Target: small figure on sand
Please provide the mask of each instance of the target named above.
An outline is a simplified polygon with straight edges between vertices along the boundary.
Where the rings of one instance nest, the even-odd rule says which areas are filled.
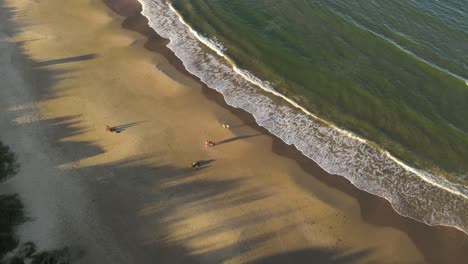
[[[205,147],[208,148],[208,147],[212,147],[216,144],[212,141],[206,140],[205,143]]]
[[[194,163],[193,161],[191,167],[197,169],[200,167],[200,163],[198,161],[194,161]]]
[[[106,131],[111,132],[115,132],[115,129],[111,127],[108,125],[106,125]]]
[[[230,128],[229,124],[223,124],[223,128],[228,129]]]

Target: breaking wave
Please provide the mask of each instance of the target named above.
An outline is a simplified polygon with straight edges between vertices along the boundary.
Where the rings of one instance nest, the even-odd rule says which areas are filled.
[[[341,129],[311,113],[292,100],[274,90],[270,83],[259,79],[248,71],[237,67],[223,52],[224,47],[214,39],[210,39],[193,30],[170,4],[162,0],[139,0],[143,7],[142,14],[148,18],[149,24],[159,35],[170,40],[168,46],[183,63],[187,70],[202,80],[205,84],[221,93],[229,105],[246,110],[253,115],[257,123],[288,144],[293,145],[306,156],[314,161],[329,173],[343,176],[359,189],[387,199],[398,213],[430,225],[442,225],[454,227],[468,234],[468,210],[461,210],[468,207],[468,190],[465,186],[447,181],[428,172],[410,167],[387,152],[370,144],[365,140],[348,131]],[[273,100],[276,96],[284,100]]]

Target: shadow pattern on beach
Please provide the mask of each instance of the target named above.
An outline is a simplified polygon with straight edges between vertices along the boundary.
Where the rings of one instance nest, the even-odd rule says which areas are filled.
[[[294,212],[286,209],[271,212],[260,208],[262,202],[272,196],[267,186],[241,187],[247,179],[241,175],[234,178],[226,178],[223,174],[209,180],[203,177],[204,170],[195,170],[188,167],[176,167],[163,163],[158,153],[136,156],[123,160],[86,166],[80,164],[81,160],[88,160],[108,152],[91,141],[81,141],[72,139],[94,130],[81,115],[69,115],[52,118],[29,118],[37,110],[26,107],[11,110],[5,109],[12,120],[28,120],[17,124],[21,129],[28,130],[41,140],[45,151],[54,157],[51,161],[55,167],[71,171],[74,176],[87,183],[96,210],[99,214],[99,219],[116,237],[117,243],[131,255],[131,263],[148,263],[150,259],[165,263],[197,263],[204,262],[217,263],[242,257],[246,257],[266,243],[276,240],[278,235],[287,234],[297,228],[296,224],[288,222],[281,226],[267,231],[258,231],[271,219],[285,217]],[[36,104],[60,97],[64,91],[56,88],[62,81],[71,77],[73,69],[61,70],[51,70],[46,67],[36,67],[41,63],[26,55],[27,46],[32,42],[25,42],[17,45],[19,52],[11,63],[20,69],[34,86],[32,97],[32,101],[19,102],[24,105]],[[122,132],[143,122],[134,122],[114,127]],[[199,160],[202,167],[212,166],[214,159]],[[229,138],[225,143],[253,136],[254,135]],[[59,225],[56,229],[65,231],[72,226]],[[241,212],[237,215],[229,214],[230,209]],[[86,260],[87,248],[83,248],[83,259]],[[73,92],[74,87],[67,87],[67,91]],[[189,247],[193,244],[201,245],[198,248]],[[341,251],[336,250],[336,256],[340,255]],[[66,61],[51,61],[62,63]]]
[[[0,0],[0,34],[8,35],[0,43],[5,50],[1,51],[10,56],[5,56],[0,73],[6,80],[1,88],[12,91],[0,100],[0,107],[2,114],[1,121],[7,121],[34,137],[34,141],[52,153],[65,153],[60,159],[48,160],[57,167],[65,163],[72,162],[104,153],[103,149],[89,141],[73,141],[68,138],[85,133],[90,129],[83,124],[82,116],[77,115],[71,115],[52,118],[45,118],[40,113],[38,105],[43,102],[65,96],[68,87],[62,86],[58,88],[65,80],[72,79],[76,69],[71,67],[49,70],[46,66],[93,59],[95,54],[43,61],[37,60],[30,56],[28,52],[32,46],[38,43],[44,38],[35,38],[16,41],[15,38],[22,34],[22,29],[29,26],[30,21],[20,23],[18,10],[11,5],[14,1]],[[55,250],[47,251],[39,251],[29,257],[34,257],[33,263],[69,263],[87,253],[83,252],[78,256],[73,253],[81,252],[80,245],[70,246],[62,245]],[[55,261],[61,253],[66,252],[73,252],[72,257],[66,260]],[[27,161],[35,157],[31,157],[27,153],[19,158],[21,165],[26,166]],[[8,78],[18,78],[24,80],[20,82],[11,82],[12,87],[5,87],[10,84]],[[17,256],[11,255],[13,263],[24,263]],[[39,172],[38,175],[27,175],[34,184],[34,178],[40,176]],[[67,227],[57,226],[57,230],[63,230]],[[35,221],[35,218],[28,218],[27,221]],[[37,168],[47,170],[53,168]],[[18,141],[24,140],[18,137]]]
[[[205,180],[198,172],[191,169],[157,164],[158,154],[149,154],[111,163],[75,169],[81,175],[102,175],[98,178],[88,179],[96,187],[95,192],[100,198],[96,203],[102,219],[114,233],[118,235],[123,247],[127,248],[132,252],[140,252],[134,255],[133,263],[146,263],[148,259],[156,259],[161,263],[220,263],[226,261],[237,261],[251,263],[282,263],[286,259],[294,259],[294,263],[356,263],[369,255],[371,250],[352,252],[347,248],[312,249],[263,257],[259,259],[249,257],[262,247],[295,230],[299,226],[293,222],[286,222],[282,225],[267,231],[261,228],[273,219],[282,219],[295,212],[289,209],[267,210],[261,203],[272,196],[267,187],[257,186],[246,189],[240,188],[248,178],[239,177],[227,179]],[[229,216],[229,210],[235,210],[243,213]],[[120,210],[115,210],[115,204],[119,204]],[[194,248],[187,245],[200,245]]]
[[[273,143],[273,151],[278,154],[298,161],[299,165],[313,177],[326,184],[357,199],[361,207],[362,218],[367,222],[374,225],[399,229],[410,237],[423,254],[428,263],[461,263],[468,258],[468,241],[465,234],[452,228],[440,227],[431,227],[413,220],[398,215],[386,200],[380,198],[359,190],[344,178],[337,175],[331,175],[319,167],[316,163],[302,155],[294,146],[288,146],[275,137]],[[140,14],[142,6],[129,4],[132,1],[112,0],[104,0],[115,12],[126,17],[122,26],[127,29],[139,32],[148,38],[145,48],[160,53],[178,70],[194,80],[199,81],[199,79],[191,74],[183,67],[183,63],[165,46],[170,42],[155,33],[148,25],[148,20]],[[243,123],[230,127],[235,128],[247,125],[252,126],[264,133],[269,133],[263,128],[258,126],[252,116],[243,110],[228,106],[221,94],[203,85],[202,91],[207,99],[215,102],[241,118]],[[311,186],[311,181],[304,182],[304,179],[297,179],[297,184],[307,192],[316,189]],[[274,258],[285,259],[286,254],[278,255],[263,259],[266,263],[275,263]],[[314,191],[311,195],[329,203],[329,199]],[[444,249],[443,254],[437,249]],[[344,262],[330,262],[334,263],[346,263]],[[317,248],[311,251],[316,252]]]
[[[465,234],[453,228],[441,227],[431,227],[408,218],[398,215],[387,201],[383,199],[357,189],[347,180],[337,175],[331,175],[318,166],[315,162],[307,158],[292,146],[288,146],[276,138],[273,142],[273,151],[278,154],[298,161],[299,165],[314,178],[333,188],[345,193],[358,200],[361,207],[361,216],[366,222],[378,226],[395,228],[408,235],[423,254],[428,263],[461,263],[468,258],[468,240]],[[148,20],[139,14],[141,7],[132,6],[132,8],[125,7],[121,4],[129,1],[113,0],[106,0],[114,11],[127,17],[122,26],[127,29],[137,31],[149,38],[144,47],[161,54],[177,69],[188,77],[198,81],[199,79],[191,74],[183,67],[183,63],[166,47],[168,40],[160,37],[147,25]],[[231,126],[231,128],[237,128],[246,125],[252,126],[264,133],[269,133],[263,128],[258,126],[252,116],[241,109],[234,108],[227,105],[221,94],[203,85],[202,91],[206,98],[215,102],[241,118],[244,123]],[[304,179],[296,179],[299,186],[307,192],[314,190],[312,181],[304,181]],[[317,197],[325,202],[330,203],[326,196],[315,191],[310,195]],[[120,4],[120,8],[112,8]],[[128,12],[120,12],[124,9]]]
[[[222,175],[218,175],[215,180],[205,180],[202,171],[195,171],[188,167],[178,167],[166,164],[162,160],[159,154],[147,154],[113,162],[88,166],[76,166],[69,169],[89,183],[91,196],[95,197],[96,210],[100,215],[100,219],[115,236],[122,248],[132,253],[131,263],[147,263],[149,259],[163,263],[198,263],[202,262],[217,263],[232,260],[250,263],[319,263],[344,264],[359,263],[373,251],[369,250],[353,252],[346,248],[325,249],[313,248],[258,257],[248,257],[256,254],[256,250],[283,235],[288,234],[299,227],[296,223],[287,221],[282,225],[269,231],[260,228],[273,219],[281,219],[295,212],[288,210],[266,210],[262,202],[273,195],[267,186],[253,186],[246,189],[241,187],[248,179],[240,175],[234,178],[226,178]],[[66,139],[88,132],[90,128],[84,124],[81,116],[71,115],[42,120],[33,120],[19,125],[23,129],[34,130],[38,137],[45,137],[49,150],[55,150],[60,159],[54,161],[57,166],[103,154],[107,151],[90,141],[72,141]],[[44,101],[62,96],[62,91],[55,89],[58,83],[69,76],[70,70],[49,70],[45,67],[37,67],[38,64],[45,66],[54,64],[79,61],[62,61],[56,59],[42,62],[30,58],[22,47],[28,43],[22,43],[19,47],[21,51],[12,63],[30,74],[24,78],[34,78],[36,101]],[[4,1],[0,0],[0,7],[8,12],[12,22],[16,11],[3,6]],[[233,137],[224,141],[226,143],[255,135]],[[15,110],[10,114],[21,116],[27,114],[22,110]],[[228,214],[230,209],[236,209],[241,213],[237,215]],[[122,131],[140,122],[122,125]],[[347,193],[352,187],[348,184],[343,188]],[[204,167],[214,160],[203,160]],[[134,9],[141,12],[141,7]],[[24,104],[32,103],[26,100]],[[356,192],[351,190],[354,197]],[[190,245],[202,245],[196,247]]]
[[[50,66],[60,64],[76,62],[88,60],[96,58],[98,56],[95,54],[88,54],[84,55],[78,56],[64,58],[41,61],[38,61],[33,63],[33,68],[36,68]]]
[[[13,53],[8,60],[2,63],[8,63],[17,68],[20,75],[31,84],[34,85],[34,96],[42,101],[66,96],[67,89],[63,87],[59,88],[57,87],[59,83],[66,79],[72,79],[75,70],[72,66],[62,67],[59,69],[49,70],[46,66],[76,62],[80,62],[96,58],[98,54],[88,54],[56,59],[44,60],[36,60],[29,55],[28,50],[28,45],[33,45],[38,42],[45,38],[32,38],[13,42],[10,40],[4,41],[16,46]],[[8,22],[0,26],[2,32],[6,32],[9,37],[13,37],[21,34],[23,28],[29,26],[23,21],[16,19],[19,15],[16,9],[12,6],[8,0],[0,0],[0,19]],[[24,106],[31,102],[25,101]]]
[[[43,137],[46,151],[59,156],[52,161],[56,167],[63,168],[63,164],[77,164],[65,167],[90,185],[92,197],[97,197],[94,201],[100,219],[114,235],[118,235],[118,243],[131,253],[132,263],[147,263],[149,259],[155,259],[163,263],[197,263],[204,262],[217,263],[247,256],[266,243],[276,240],[278,235],[285,235],[297,228],[296,223],[288,223],[268,231],[259,231],[269,220],[288,216],[293,212],[289,210],[276,210],[273,214],[266,210],[258,210],[264,200],[272,195],[266,186],[259,186],[240,188],[247,179],[240,175],[235,178],[225,178],[221,175],[215,180],[207,180],[203,178],[203,171],[196,171],[188,167],[177,167],[161,163],[158,154],[147,154],[113,162],[88,166],[79,166],[80,160],[87,159],[103,154],[107,151],[98,146],[94,142],[70,140],[70,138],[87,133],[91,130],[78,114],[53,118],[33,120],[18,124],[22,129],[33,131],[38,138]],[[36,94],[36,101],[45,101],[55,97],[54,82],[45,82],[38,85],[44,94]],[[36,77],[48,79],[55,72],[44,69],[34,69],[36,75],[45,75]],[[9,112],[13,119],[29,114],[22,109]],[[214,215],[222,216],[230,210],[237,210],[243,213],[215,219]],[[209,159],[199,161],[203,168],[210,165],[216,160]],[[141,121],[117,126],[124,129],[140,124]],[[188,247],[193,243],[204,245],[203,241],[210,242],[200,248]],[[343,253],[340,249],[333,252],[337,257]],[[228,142],[247,137],[243,136],[227,140]],[[86,259],[86,247],[82,255]],[[199,218],[207,219],[198,223]],[[57,226],[59,230],[67,226]]]

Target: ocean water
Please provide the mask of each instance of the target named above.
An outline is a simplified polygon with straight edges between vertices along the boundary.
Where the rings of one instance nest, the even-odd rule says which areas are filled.
[[[428,224],[453,226],[468,234],[468,79],[468,6],[467,0],[427,1],[418,0],[356,1],[308,0],[247,1],[209,0],[140,0],[151,27],[160,35],[170,40],[168,47],[179,57],[188,71],[197,76],[210,87],[222,93],[227,103],[250,112],[259,124],[288,144],[292,144],[306,156],[313,160],[328,172],[345,177],[360,189],[387,199],[398,213]]]

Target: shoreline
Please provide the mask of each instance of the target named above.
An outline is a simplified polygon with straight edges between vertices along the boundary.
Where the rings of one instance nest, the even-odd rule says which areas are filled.
[[[31,61],[37,63],[39,54],[43,61],[56,61],[57,56],[74,56],[95,53],[95,58],[74,64],[73,72],[51,83],[39,82],[40,91],[38,112],[46,116],[31,121],[33,125],[3,126],[8,141],[13,142],[19,136],[25,143],[13,143],[25,167],[21,177],[28,180],[27,172],[34,172],[47,164],[46,174],[56,175],[46,185],[38,180],[40,189],[51,193],[50,207],[55,208],[58,199],[71,203],[58,210],[51,223],[45,225],[43,216],[48,210],[32,212],[39,227],[51,226],[53,232],[63,232],[56,241],[84,247],[85,261],[106,259],[116,263],[164,261],[243,262],[289,259],[304,261],[312,259],[328,260],[379,259],[405,257],[413,261],[434,263],[463,261],[468,246],[463,233],[452,228],[432,227],[398,215],[385,200],[359,190],[342,177],[328,174],[293,147],[287,145],[256,124],[250,114],[227,105],[221,94],[207,87],[186,71],[175,55],[171,56],[166,41],[154,35],[149,42],[132,31],[123,32],[117,26],[148,33],[142,16],[135,13],[137,1],[132,0],[110,2],[123,5],[120,11],[132,18],[117,18],[96,1],[73,14],[92,15],[89,21],[76,16],[67,22],[59,12],[57,20],[66,22],[63,28],[89,23],[91,34],[77,27],[75,35],[58,35],[57,41],[35,48],[36,43],[26,43]],[[130,121],[143,123],[111,137],[104,132],[103,121],[121,124]],[[197,144],[207,136],[218,138],[230,137],[236,141],[207,151]],[[34,70],[33,80],[42,80],[53,71],[68,71],[67,64]],[[55,2],[37,5],[43,8],[38,19],[44,22],[51,4],[64,12],[74,4]],[[204,159],[204,168],[197,173],[185,167],[192,158]],[[42,150],[42,164],[28,164],[27,153]],[[220,131],[218,122],[231,119],[235,125],[242,126],[231,131]],[[41,51],[45,47],[54,47],[60,54],[67,46],[66,37],[72,38],[70,50],[61,55]],[[53,151],[48,148],[27,145],[27,141],[42,140],[53,146]],[[198,123],[183,118],[193,113],[202,117]],[[385,238],[389,241],[376,241],[374,237],[364,238],[361,232]],[[155,60],[170,76],[153,68]],[[38,202],[28,197],[29,208]],[[63,188],[71,193],[57,192],[58,188]],[[246,134],[253,138],[235,139]],[[139,50],[144,46],[155,52]],[[118,60],[128,60],[129,67]],[[51,28],[57,32],[57,25],[51,24]],[[114,252],[111,257],[104,254],[109,251]],[[391,252],[398,252],[402,256],[393,256]],[[452,248],[450,243],[456,243],[458,247]],[[57,172],[53,168],[66,168]],[[19,184],[32,184],[14,180]],[[83,201],[76,205],[76,198]],[[87,40],[93,36],[97,41]]]
[[[304,106],[305,101],[301,103],[300,94],[291,97],[277,91],[268,84],[267,79],[258,78],[245,69],[240,69],[226,53],[215,45],[211,44],[210,40],[206,38],[185,21],[185,18],[168,2],[170,9],[185,28],[189,29],[190,33],[199,41],[209,47],[209,49],[227,61],[236,73],[254,85],[259,87],[263,90],[276,96],[287,102],[308,116],[332,128],[345,136],[364,143],[382,153],[388,158],[396,163],[408,171],[415,174],[424,181],[454,194],[468,198],[468,190],[465,188],[467,183],[464,179],[465,177],[456,173],[456,171],[450,169],[444,170],[438,167],[436,163],[430,162],[416,155],[412,155],[414,159],[410,157],[403,158],[406,154],[400,152],[383,141],[378,144],[377,143],[361,133],[354,132],[359,131],[359,127],[349,130],[328,119],[324,119],[312,112]],[[147,17],[152,16],[147,11],[143,10]],[[169,35],[167,31],[163,29],[164,34]],[[150,5],[148,5],[147,9],[151,10]],[[200,72],[194,75],[200,76]],[[464,172],[458,171],[459,174]],[[145,1],[140,2],[145,3]]]
[[[285,152],[297,157],[293,160],[305,159],[311,162],[311,165],[306,165],[303,167],[312,168],[312,171],[321,171],[317,175],[332,186],[347,184],[353,185],[351,189],[355,189],[359,192],[363,192],[379,199],[383,199],[389,206],[391,210],[399,216],[403,217],[430,227],[439,227],[452,228],[467,235],[466,233],[452,226],[438,225],[430,225],[409,216],[400,215],[393,207],[387,199],[360,189],[352,184],[343,176],[329,173],[322,168],[314,161],[305,156],[292,145],[288,145],[280,139],[271,133],[265,128],[257,124],[252,114],[240,108],[236,108],[227,104],[222,94],[208,86],[196,76],[186,70],[181,60],[166,46],[170,41],[158,35],[148,24],[148,19],[141,14],[142,7],[138,0],[103,0],[109,8],[120,15],[126,17],[122,24],[122,28],[140,33],[146,37],[145,48],[151,51],[162,55],[180,72],[198,82],[203,87],[202,91],[208,100],[213,100],[222,107],[228,109],[233,113],[249,124],[254,124],[255,128],[271,135],[278,146],[284,145],[289,149]],[[281,155],[281,150],[274,153]],[[288,154],[283,155],[288,157]]]
[[[446,229],[451,233],[455,234],[459,232],[463,235],[467,235],[463,231],[451,226],[437,225],[429,225],[407,216],[400,215],[392,206],[390,202],[384,198],[365,191],[358,188],[351,183],[345,177],[328,173],[315,162],[302,154],[295,146],[287,144],[272,134],[265,128],[257,124],[251,113],[239,108],[235,108],[227,104],[222,94],[209,87],[196,76],[186,70],[181,60],[166,46],[170,41],[158,35],[148,24],[148,19],[141,14],[142,8],[138,0],[103,0],[109,8],[125,18],[122,24],[122,28],[140,33],[146,37],[145,48],[153,52],[161,54],[180,72],[198,82],[203,87],[202,92],[208,100],[214,101],[220,106],[227,109],[234,114],[240,117],[244,122],[257,129],[269,134],[273,139],[273,144],[272,151],[277,154],[296,161],[305,171],[312,172],[315,178],[328,185],[339,189],[356,198],[360,201],[361,208],[367,208],[361,211],[362,218],[374,225],[383,226],[391,226],[399,229],[408,234],[418,243],[422,244],[421,250],[426,252],[426,254],[430,255],[430,248],[424,249],[424,242],[431,238],[430,236],[423,238],[417,237],[424,233],[431,232],[431,229],[437,229],[441,230]],[[377,206],[383,215],[367,215],[365,211],[370,211]],[[119,6],[123,3],[125,7]]]
[[[467,215],[457,209],[466,207],[465,188],[459,184],[451,183],[443,178],[439,178],[427,172],[416,170],[408,166],[385,151],[379,151],[379,148],[369,148],[367,143],[335,135],[335,130],[296,113],[290,107],[282,114],[288,117],[281,119],[269,118],[277,114],[275,107],[269,107],[274,99],[281,99],[265,95],[254,87],[250,87],[251,82],[249,78],[237,78],[239,73],[244,77],[243,73],[234,68],[218,67],[222,60],[212,63],[198,56],[203,45],[198,42],[206,42],[181,21],[180,25],[176,20],[181,18],[175,14],[167,16],[163,15],[163,21],[169,20],[173,29],[167,30],[160,26],[159,31],[173,40],[171,47],[178,55],[185,56],[184,63],[195,75],[200,77],[212,88],[222,93],[230,105],[242,108],[253,114],[259,124],[289,143],[293,143],[304,155],[321,164],[326,171],[343,176],[349,180],[360,189],[392,201],[392,206],[400,214],[434,226],[438,225],[451,226],[461,230],[466,230]],[[302,123],[301,127],[308,127],[303,131],[309,131],[313,136],[302,134],[293,120],[291,127],[297,128],[280,128],[290,126],[290,120],[299,119],[298,123]],[[323,149],[330,148],[329,141],[335,142],[331,147],[340,147],[338,154],[322,153]],[[154,12],[167,12],[157,4],[154,11],[150,4],[144,14],[148,16]],[[228,76],[227,81],[214,74],[208,73],[213,70],[225,71]],[[386,172],[374,169],[372,164],[386,164],[385,168]],[[237,83],[247,86],[242,94],[236,91]],[[156,18],[151,22],[153,27],[157,26],[160,20]],[[198,47],[195,53],[190,52],[192,46]],[[432,193],[433,197],[423,194],[428,192]],[[199,68],[200,60],[205,67]],[[349,163],[354,165],[348,166],[341,165]],[[363,147],[365,154],[359,152]],[[219,50],[214,51],[222,56]],[[403,186],[396,189],[392,186]],[[318,130],[323,132],[313,132]],[[208,64],[210,69],[206,68]]]

